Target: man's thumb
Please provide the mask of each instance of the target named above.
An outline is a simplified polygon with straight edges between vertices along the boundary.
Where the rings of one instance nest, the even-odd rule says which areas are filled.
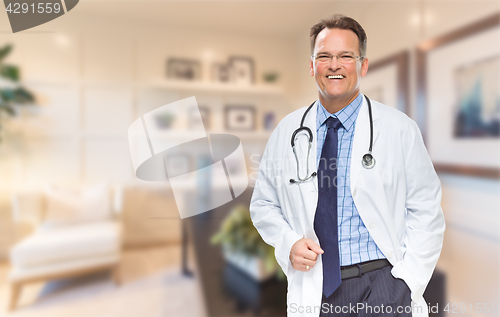
[[[306,242],[307,246],[313,251],[318,254],[323,254],[324,252],[320,247],[320,246],[313,241],[309,239]]]

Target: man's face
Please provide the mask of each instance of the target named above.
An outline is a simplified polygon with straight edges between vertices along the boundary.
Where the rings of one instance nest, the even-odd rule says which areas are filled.
[[[343,102],[350,101],[358,94],[360,83],[360,79],[366,75],[368,67],[368,60],[365,58],[362,63],[359,58],[356,58],[353,63],[340,63],[334,56],[330,62],[326,63],[320,63],[313,58],[310,62],[310,72],[311,76],[315,76],[320,95],[326,101],[334,101]],[[351,30],[325,28],[317,35],[314,51],[315,57],[321,53],[325,53],[333,55],[340,55],[343,53],[350,53],[359,56],[359,41],[357,35]],[[327,78],[332,75],[341,75],[340,78]]]

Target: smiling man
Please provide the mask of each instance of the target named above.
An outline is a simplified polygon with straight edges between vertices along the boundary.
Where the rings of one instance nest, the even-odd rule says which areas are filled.
[[[335,113],[347,106],[359,95],[360,79],[366,75],[368,68],[368,59],[364,57],[366,50],[366,36],[360,27],[359,31],[365,42],[363,53],[359,53],[362,49],[359,44],[358,36],[351,29],[323,28],[319,33],[312,35],[315,40],[312,49],[312,55],[310,63],[310,70],[311,76],[315,76],[319,93],[319,99],[324,108],[331,113]],[[321,25],[313,29],[315,33]]]
[[[399,111],[370,99],[360,93],[360,80],[367,74],[369,64],[366,55],[367,36],[361,25],[352,18],[337,14],[314,25],[310,33],[311,48],[310,75],[315,77],[319,98],[309,106],[295,111],[282,120],[271,136],[263,155],[250,207],[251,219],[264,240],[275,248],[276,258],[288,278],[288,316],[428,316],[427,306],[422,296],[431,276],[441,252],[445,223],[440,205],[441,197],[440,183],[426,150],[419,130],[415,122]]]

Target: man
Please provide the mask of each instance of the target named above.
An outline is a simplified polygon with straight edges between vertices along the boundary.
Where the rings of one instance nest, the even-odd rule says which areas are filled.
[[[335,15],[314,25],[310,32],[311,47],[310,74],[315,77],[319,99],[310,106],[295,111],[282,120],[271,136],[260,164],[259,173],[250,206],[252,221],[264,240],[275,248],[275,255],[288,280],[287,312],[289,316],[428,316],[427,307],[422,295],[435,267],[441,251],[445,223],[440,205],[441,197],[440,183],[425,148],[418,126],[403,113],[374,101],[369,102],[359,91],[361,78],[366,75],[369,63],[366,57],[366,33],[356,20],[341,15]],[[374,161],[361,162],[367,152],[373,156]],[[306,127],[293,134],[299,126]],[[289,141],[293,133],[292,148]]]

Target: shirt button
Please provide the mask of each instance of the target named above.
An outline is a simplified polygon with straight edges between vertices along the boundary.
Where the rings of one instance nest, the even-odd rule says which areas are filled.
[[[353,196],[356,196],[357,193],[356,188],[353,190]]]
[[[369,223],[369,228],[371,229],[375,227],[375,224],[372,222]]]
[[[393,257],[393,253],[391,250],[388,254],[388,258],[392,258]]]

